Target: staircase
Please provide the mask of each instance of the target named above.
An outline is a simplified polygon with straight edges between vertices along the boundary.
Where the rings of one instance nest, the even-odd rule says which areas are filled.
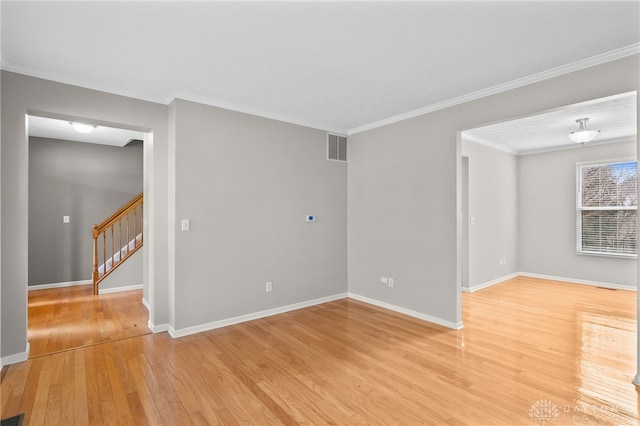
[[[94,295],[98,294],[99,283],[125,261],[143,245],[143,228],[142,224],[143,212],[143,194],[139,194],[102,223],[93,226],[93,269],[92,278]]]

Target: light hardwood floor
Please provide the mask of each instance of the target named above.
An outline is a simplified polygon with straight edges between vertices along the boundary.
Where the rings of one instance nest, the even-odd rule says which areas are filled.
[[[464,330],[451,330],[355,301],[346,299],[173,340],[165,333],[129,338],[37,358],[7,368],[1,386],[2,418],[25,411],[27,424],[150,424],[154,425],[221,424],[509,424],[638,424],[638,394],[630,381],[635,373],[636,323],[636,293],[547,281],[518,278],[463,297]]]
[[[30,358],[90,345],[150,333],[147,326],[148,314],[141,301],[142,290],[113,293],[93,296],[92,285],[77,286],[29,291],[28,299],[28,339],[30,343]]]

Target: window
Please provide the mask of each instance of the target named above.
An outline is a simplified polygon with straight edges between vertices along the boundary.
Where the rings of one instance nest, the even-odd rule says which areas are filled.
[[[636,241],[637,191],[637,161],[624,161],[596,164],[577,164],[577,252],[581,254],[610,255],[624,257],[636,257],[637,253]]]

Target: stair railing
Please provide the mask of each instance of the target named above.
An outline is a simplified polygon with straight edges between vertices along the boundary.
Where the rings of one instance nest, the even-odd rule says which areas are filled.
[[[93,226],[93,268],[92,277],[94,294],[98,295],[98,285],[107,276],[143,245],[143,228],[142,224],[143,212],[143,194],[139,194],[102,223]],[[98,266],[101,261],[103,266]]]

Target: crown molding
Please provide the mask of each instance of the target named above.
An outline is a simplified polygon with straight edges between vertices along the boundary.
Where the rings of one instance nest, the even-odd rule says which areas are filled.
[[[578,143],[573,143],[570,145],[529,150],[524,150],[517,153],[518,156],[524,156],[544,153],[551,152],[568,150],[573,149],[578,149],[587,148],[593,146],[607,145],[612,144],[621,143],[636,142],[637,138],[634,136],[629,136],[627,137],[622,137],[603,140],[599,140],[586,143],[582,144]]]
[[[120,90],[109,87],[97,85],[78,79],[74,79],[62,78],[55,74],[34,70],[29,68],[23,67],[8,63],[3,60],[2,70],[36,78],[43,79],[59,83],[82,88],[135,99],[158,104],[165,104],[162,98],[156,97],[151,97],[146,95],[141,92],[133,90]]]
[[[629,56],[640,53],[640,43],[636,43],[631,45],[613,50],[608,52],[561,66],[537,73],[502,84],[494,86],[414,110],[377,121],[354,128],[347,131],[349,136],[426,114],[507,91],[591,67],[609,62]]]
[[[282,122],[290,124],[315,129],[342,135],[347,135],[346,129],[337,129],[315,122],[299,120],[283,115],[275,114],[259,109],[220,100],[217,99],[185,92],[172,92],[171,96],[168,97],[164,103],[168,105],[176,99],[184,100],[205,105],[245,114]]]
[[[180,99],[237,112],[305,127],[346,135],[347,133],[346,129],[336,129],[318,123],[298,120],[287,116],[270,113],[262,110],[246,106],[223,101],[217,99],[184,92],[171,92],[169,96],[157,97],[151,97],[146,95],[139,91],[125,91],[103,86],[97,86],[86,81],[81,81],[73,79],[65,79],[51,73],[41,72],[7,63],[3,55],[0,69],[19,74],[84,88],[99,91],[110,94],[132,98],[140,100],[159,104],[168,105],[176,99]]]
[[[520,155],[517,151],[510,149],[502,145],[486,141],[482,139],[477,138],[467,135],[463,131],[462,138],[471,142],[486,146],[490,148],[505,152],[506,153],[514,155]]]
[[[603,140],[598,140],[583,144],[574,143],[560,146],[518,151],[510,149],[504,146],[467,135],[463,133],[462,138],[465,140],[507,153],[517,156],[524,156],[559,151],[574,149],[580,149],[586,147],[605,145],[620,143],[636,142],[637,138],[633,136],[622,137]]]
[[[175,99],[181,99],[202,104],[292,124],[349,136],[440,110],[552,78],[640,53],[640,42],[631,45],[578,61],[485,89],[474,92],[404,113],[347,130],[333,128],[320,123],[298,120],[287,116],[270,113],[262,110],[219,100],[213,98],[181,92],[174,92],[164,97],[153,97],[136,90],[120,90],[109,87],[96,85],[87,81],[62,78],[56,75],[10,64],[2,54],[0,61],[0,69],[24,75],[48,80],[107,93],[159,104],[168,105]]]

